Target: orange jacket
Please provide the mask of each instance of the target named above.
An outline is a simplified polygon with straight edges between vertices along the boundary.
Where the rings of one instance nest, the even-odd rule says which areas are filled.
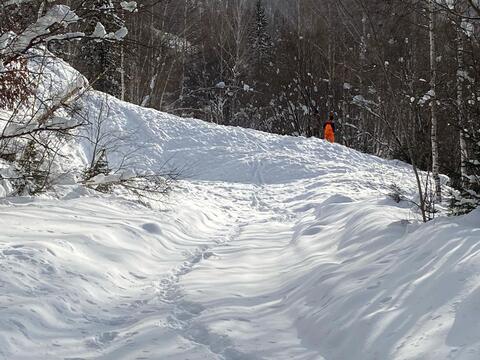
[[[334,125],[332,122],[328,121],[327,121],[324,126],[324,139],[330,141],[328,142],[334,143],[335,141],[335,134]]]

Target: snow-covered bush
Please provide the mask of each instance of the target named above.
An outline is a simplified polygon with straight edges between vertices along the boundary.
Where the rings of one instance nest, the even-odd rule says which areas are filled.
[[[96,176],[84,182],[86,186],[103,193],[112,192],[116,190],[121,194],[132,195],[142,202],[146,200],[159,200],[159,196],[168,194],[175,186],[181,173],[174,171],[167,171],[162,173],[158,173],[141,171],[138,172],[132,169],[123,171],[106,173],[100,173]]]
[[[111,192],[113,187],[111,183],[107,182],[96,182],[95,179],[98,179],[103,176],[104,177],[109,175],[111,171],[109,167],[105,148],[100,150],[98,157],[93,160],[91,165],[86,169],[84,171],[83,177],[86,184],[100,192],[107,193]]]
[[[49,154],[44,148],[42,152],[37,143],[32,140],[30,140],[23,150],[20,159],[15,164],[17,177],[12,180],[15,190],[15,194],[21,195],[28,194],[34,195],[47,190],[50,183],[49,179],[48,162]]]

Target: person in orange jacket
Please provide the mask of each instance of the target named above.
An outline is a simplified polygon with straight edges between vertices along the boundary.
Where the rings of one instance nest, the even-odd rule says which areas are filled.
[[[335,141],[335,130],[334,117],[334,113],[332,110],[329,115],[329,119],[325,122],[323,126],[324,134],[324,139],[332,143],[336,142]]]

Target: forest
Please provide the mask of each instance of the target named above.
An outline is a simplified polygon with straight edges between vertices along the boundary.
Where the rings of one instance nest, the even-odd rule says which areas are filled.
[[[133,2],[114,0],[8,0],[2,2],[0,29],[0,107],[8,107],[29,94],[26,60],[30,48],[41,45],[50,53],[66,60],[87,77],[92,87],[132,103],[186,117],[194,117],[218,124],[245,127],[278,134],[298,136],[321,136],[321,126],[330,111],[334,110],[338,141],[343,145],[382,157],[407,161],[416,169],[430,172],[435,185],[418,178],[422,203],[441,196],[440,174],[448,174],[453,187],[458,190],[452,198],[452,208],[459,213],[474,208],[479,201],[480,171],[480,66],[480,5],[474,0],[219,0],[156,0]],[[78,15],[78,19],[49,25],[44,33],[33,34],[24,46],[13,46],[6,41],[9,34],[24,34],[48,15],[50,10],[59,4],[66,5]]]

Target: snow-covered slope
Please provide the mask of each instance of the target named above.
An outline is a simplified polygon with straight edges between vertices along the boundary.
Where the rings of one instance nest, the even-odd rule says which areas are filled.
[[[0,359],[222,359],[226,360],[283,359],[478,359],[480,355],[480,211],[460,218],[441,218],[422,226],[408,204],[397,204],[387,198],[388,187],[395,182],[413,196],[415,185],[411,170],[402,163],[384,160],[315,139],[282,137],[244,129],[224,127],[176,117],[141,108],[92,92],[83,100],[91,118],[98,118],[102,103],[108,98],[108,133],[127,133],[135,137],[119,153],[136,155],[129,159],[137,167],[156,171],[168,161],[188,176],[160,210],[150,210],[120,198],[97,196],[74,187],[61,199],[7,199],[0,204]],[[81,142],[73,155],[75,164],[87,161],[91,150],[88,142]],[[113,164],[124,157],[111,155]]]
[[[127,132],[132,136],[129,147],[122,149],[122,153],[135,152],[136,166],[154,169],[169,161],[184,172],[190,179],[251,184],[283,184],[304,179],[318,179],[327,174],[351,179],[356,184],[372,182],[370,188],[377,186],[388,186],[395,182],[404,185],[408,189],[413,183],[410,170],[402,163],[395,161],[388,161],[360,153],[339,145],[327,144],[315,138],[309,139],[275,135],[242,128],[218,126],[193,119],[181,119],[167,114],[125,103],[100,93],[92,92],[85,101],[85,105],[89,110],[89,119],[95,119],[107,116],[114,121],[105,124],[105,131],[120,134]],[[363,175],[356,182],[352,172]]]

